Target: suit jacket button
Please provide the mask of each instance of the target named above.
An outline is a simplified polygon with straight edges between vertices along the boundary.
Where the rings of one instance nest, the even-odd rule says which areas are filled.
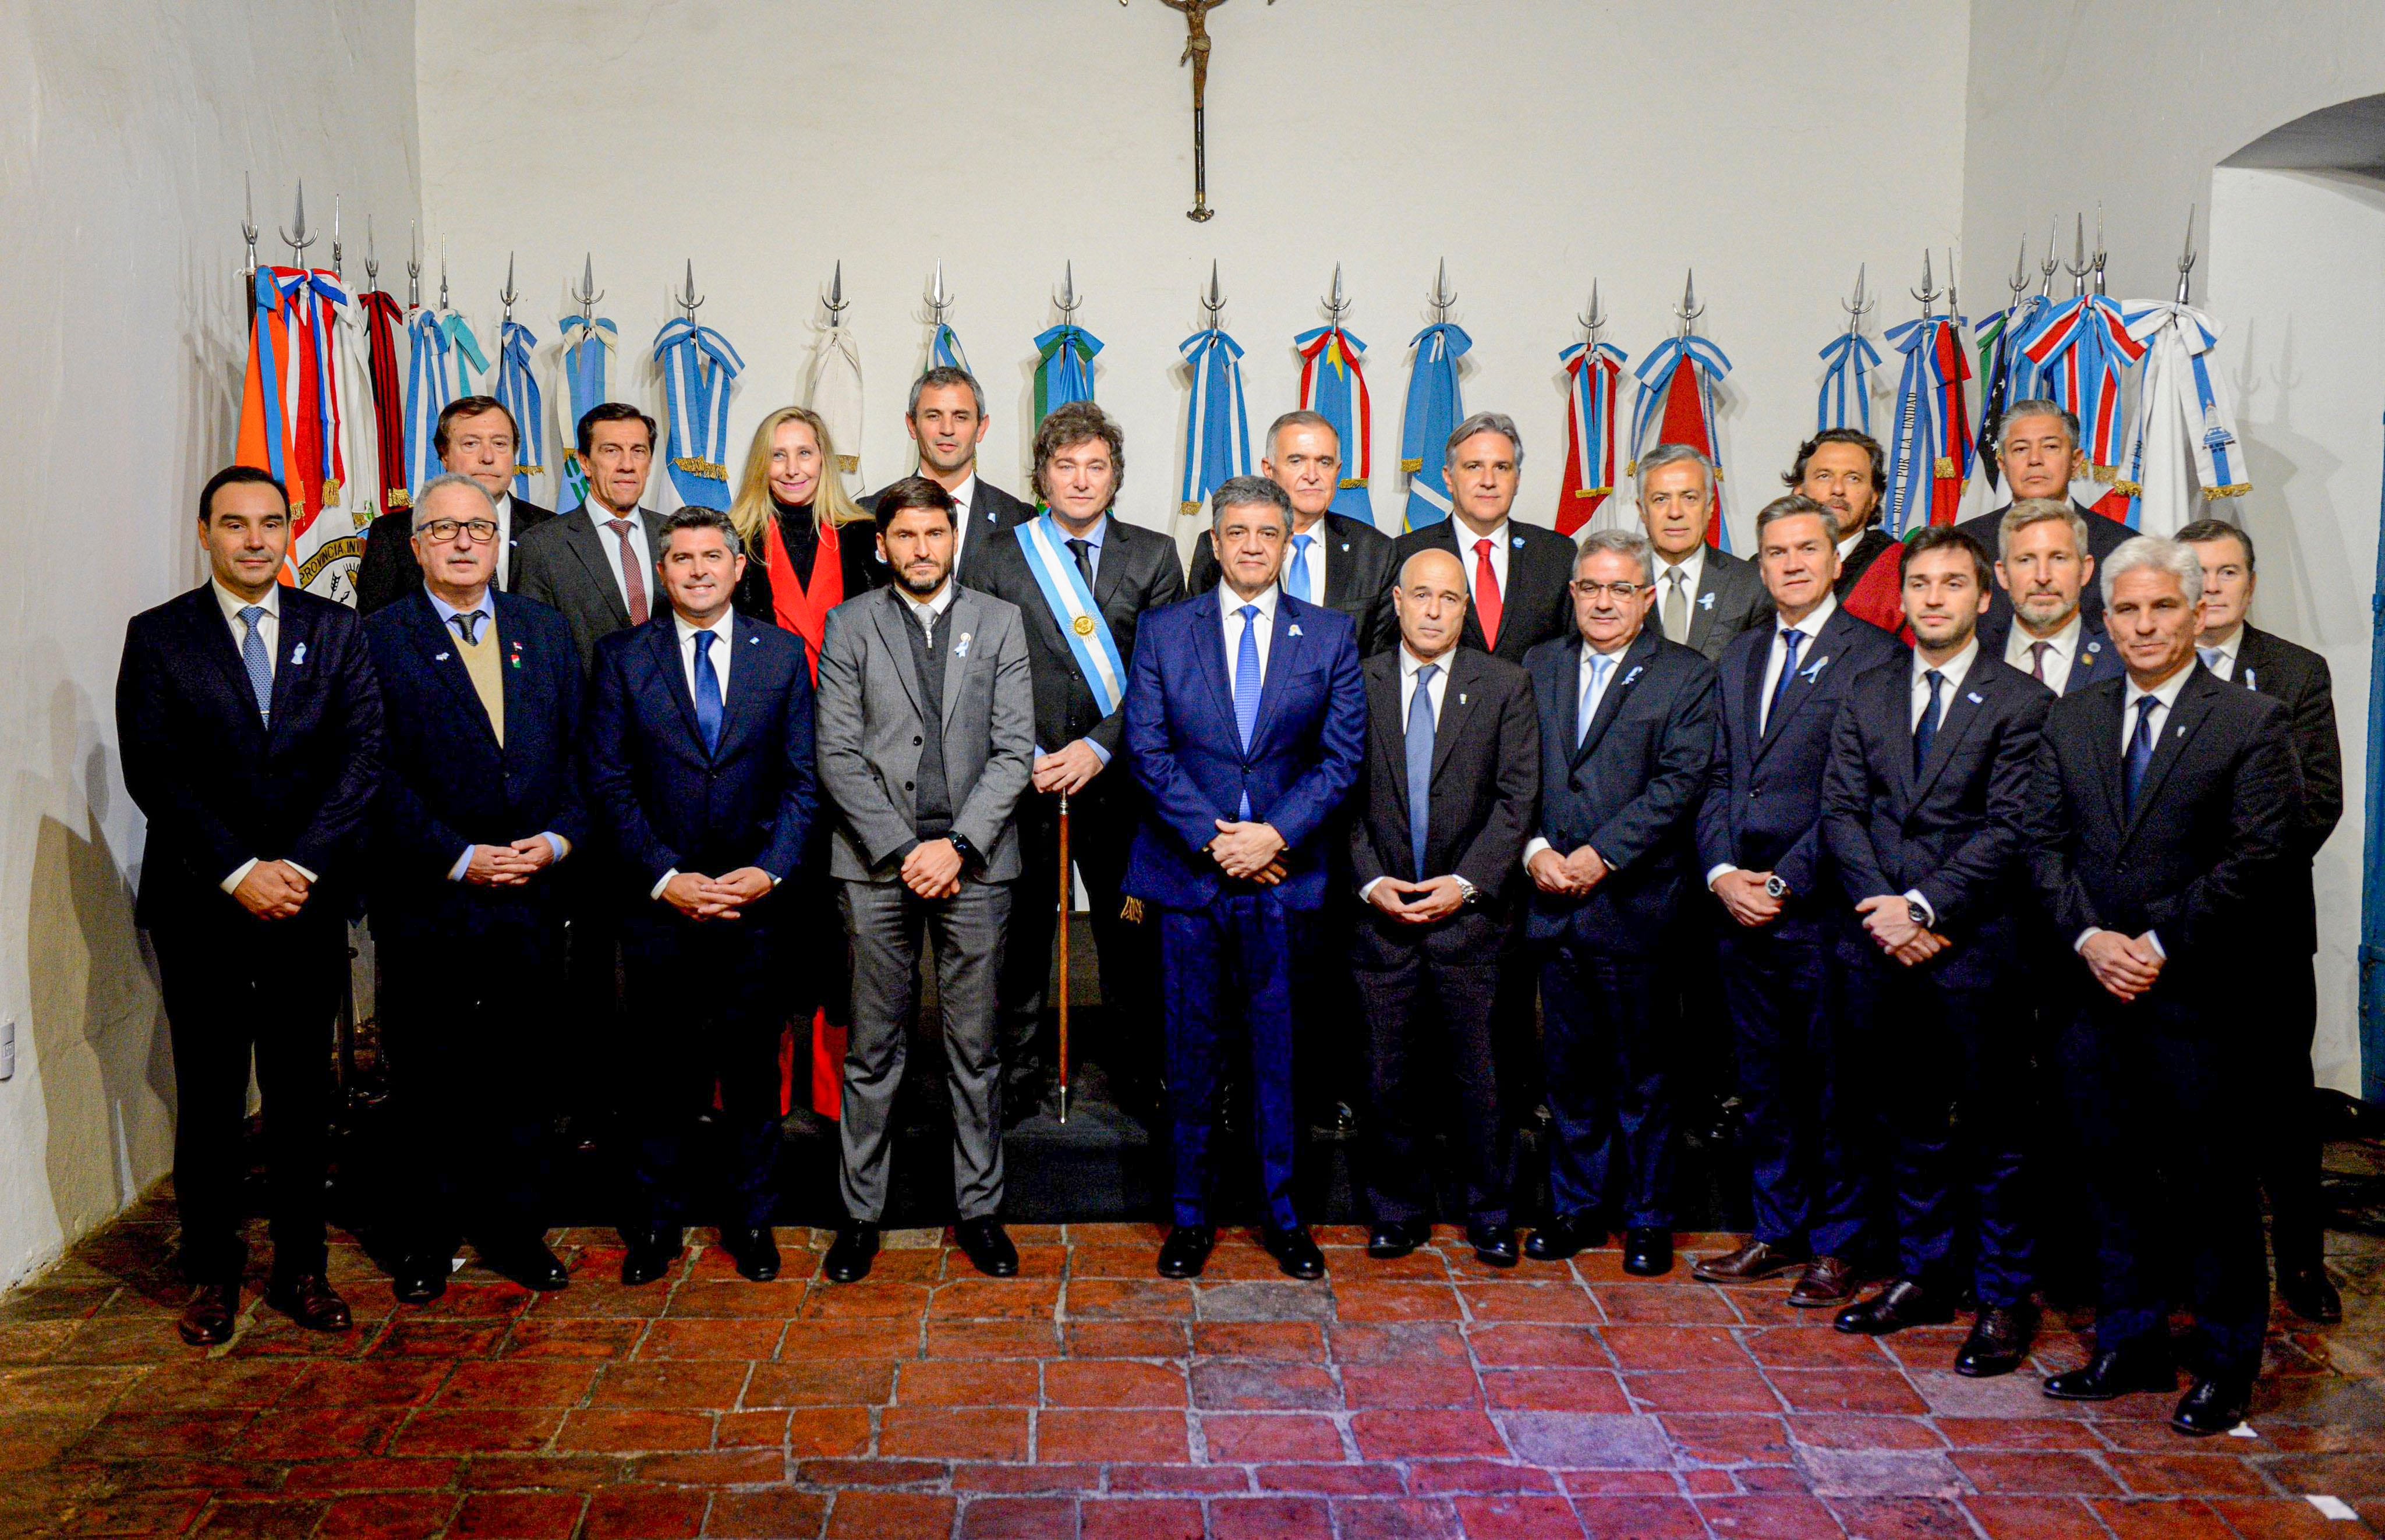
[[[913,740],[914,746],[920,746],[923,743],[923,738],[916,734]]]
[[[905,790],[909,791],[914,790],[913,783],[905,781]]]

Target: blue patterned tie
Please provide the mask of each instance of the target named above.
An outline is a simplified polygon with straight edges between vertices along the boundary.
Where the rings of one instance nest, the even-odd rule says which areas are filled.
[[[721,736],[723,720],[723,700],[718,677],[709,658],[709,647],[717,637],[711,631],[695,632],[694,700],[697,720],[708,753],[717,752]]]
[[[1289,565],[1287,588],[1304,600],[1313,603],[1319,602],[1319,597],[1313,591],[1311,570],[1308,563],[1308,549],[1316,538],[1310,534],[1297,534],[1292,539],[1293,553]]]
[[[1246,756],[1251,749],[1259,710],[1263,681],[1255,633],[1258,607],[1247,604],[1236,610],[1245,623],[1238,646],[1233,689],[1235,715],[1242,749]],[[1242,795],[1238,818],[1246,821],[1250,819],[1250,804],[1246,789]]]
[[[1924,675],[1929,690],[1929,699],[1914,732],[1913,741],[1914,768],[1917,777],[1924,768],[1942,720],[1942,705],[1939,692],[1943,682],[1941,670],[1929,670]]]
[[[263,607],[252,605],[240,609],[239,614],[246,628],[243,649],[243,661],[251,684],[261,720],[269,723],[272,680],[271,665],[261,632],[261,620],[267,612]]]
[[[1425,664],[1418,669],[1406,724],[1405,740],[1409,823],[1417,882],[1425,878],[1430,797],[1435,722],[1430,686],[1440,671],[1438,664]]]
[[[1778,718],[1780,705],[1796,672],[1799,647],[1804,638],[1802,632],[1794,629],[1784,629],[1780,633],[1784,653],[1784,660],[1762,727],[1767,732]]]
[[[2154,753],[2156,737],[2151,727],[2153,708],[2159,704],[2158,697],[2149,694],[2140,697],[2136,703],[2138,720],[2127,748],[2124,770],[2124,813],[2133,818],[2134,804]]]
[[[1585,740],[1601,697],[1605,680],[1616,660],[1605,655],[1594,654],[1592,660],[1590,676],[1585,685],[1578,711],[1577,747]]]

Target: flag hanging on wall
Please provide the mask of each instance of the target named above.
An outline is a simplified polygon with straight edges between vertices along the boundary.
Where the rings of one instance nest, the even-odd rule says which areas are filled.
[[[617,344],[617,329],[612,319],[574,314],[560,319],[559,326],[564,344],[560,363],[568,419],[564,426],[567,447],[563,456],[564,475],[558,492],[559,512],[569,512],[586,502],[587,473],[577,450],[579,420],[590,410],[608,399],[608,354]]]
[[[1819,352],[1826,368],[1817,403],[1816,432],[1835,429],[1855,428],[1867,434],[1872,431],[1869,372],[1880,365],[1880,355],[1859,331],[1851,330],[1837,336]]]
[[[2026,317],[2025,301],[1989,316],[1975,332],[1981,383],[1979,419],[1975,443],[1977,456],[1989,486],[1993,489],[2001,479],[1995,444],[2006,409],[2013,402],[2029,399],[2023,392],[2034,371],[2017,344]]]
[[[1330,509],[1370,525],[1375,521],[1368,486],[1371,476],[1371,402],[1362,366],[1366,344],[1344,329],[1334,325],[1299,333],[1293,343],[1303,360],[1300,399],[1302,409],[1317,412],[1333,425],[1341,444],[1341,477]]]
[[[804,404],[823,420],[832,443],[839,469],[852,489],[859,473],[863,419],[862,379],[857,345],[850,327],[836,321],[820,329],[807,372]]]
[[[1251,473],[1248,426],[1240,363],[1244,349],[1228,334],[1214,326],[1189,336],[1179,347],[1190,370],[1192,391],[1180,509],[1185,516],[1197,513],[1212,490],[1230,477]]]
[[[2130,336],[2119,306],[2104,295],[2089,293],[2054,306],[2019,345],[2038,370],[2043,392],[2079,419],[2079,446],[2086,453],[2090,479],[2107,487],[2119,478],[2125,426],[2121,413],[2122,371],[2143,357],[2146,345]],[[2117,518],[2124,515],[2121,497],[2107,491],[2095,508]]]
[[[525,325],[507,319],[501,324],[496,399],[511,413],[518,426],[520,442],[517,445],[517,470],[513,491],[518,497],[530,498],[531,478],[543,473],[546,424],[543,417],[542,394],[531,363],[537,340]]]
[[[2211,363],[2220,327],[2201,311],[2183,303],[2144,302],[2126,312],[2128,336],[2147,350],[2136,414],[2129,427],[2124,475],[2113,489],[2130,497],[2126,523],[2143,532],[2167,536],[2202,515],[2187,484],[2186,461],[2191,454],[2204,502],[2243,495],[2251,490],[2225,378]]]
[[[400,366],[397,338],[404,330],[404,312],[393,296],[380,290],[362,294],[359,302],[368,334],[368,365],[378,501],[384,511],[411,506],[406,481],[405,382]],[[353,408],[361,414],[362,403],[358,400]]]
[[[665,380],[668,422],[668,470],[682,505],[727,510],[731,501],[726,464],[729,407],[733,382],[743,369],[742,358],[720,333],[683,316],[668,322],[657,334],[652,353]]]
[[[1442,321],[1427,327],[1412,340],[1414,357],[1405,407],[1401,454],[1409,494],[1403,526],[1409,531],[1444,520],[1453,510],[1446,475],[1447,438],[1463,416],[1462,394],[1458,361],[1471,347],[1471,339],[1457,324]]]
[[[1971,373],[1960,339],[1964,318],[1927,316],[1889,330],[1884,340],[1904,356],[1888,450],[1887,483],[1881,516],[1889,532],[1902,539],[1914,527],[1954,522],[1973,463],[1974,447],[1969,430],[1964,384]]]
[[[281,581],[331,597],[352,597],[345,578],[361,556],[360,527],[347,499],[360,494],[370,509],[370,488],[348,488],[347,446],[353,432],[343,414],[342,388],[368,371],[348,356],[358,327],[345,320],[353,302],[333,273],[327,270],[259,267],[254,277],[248,357],[236,462],[268,470],[281,485],[292,507],[292,530]]]
[[[1034,339],[1040,358],[1033,374],[1033,423],[1038,427],[1052,409],[1070,402],[1094,399],[1093,358],[1104,347],[1102,341],[1081,327],[1069,323],[1049,328]]]
[[[1729,530],[1723,513],[1723,482],[1715,388],[1732,368],[1729,359],[1711,340],[1692,334],[1675,334],[1653,348],[1634,372],[1639,386],[1630,435],[1633,475],[1640,457],[1660,444],[1679,443],[1700,450],[1716,468],[1715,504],[1710,513],[1707,545],[1729,552]]]
[[[1590,522],[1612,494],[1616,480],[1615,407],[1621,369],[1629,356],[1603,341],[1595,345],[1577,342],[1559,355],[1568,379],[1567,448],[1555,525],[1559,532],[1571,536]]]

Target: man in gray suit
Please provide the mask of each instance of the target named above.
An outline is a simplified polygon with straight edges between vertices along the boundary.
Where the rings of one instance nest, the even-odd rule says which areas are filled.
[[[830,612],[819,670],[817,742],[820,779],[836,808],[829,866],[854,951],[852,1020],[843,1085],[841,1190],[846,1212],[821,1271],[833,1283],[865,1277],[877,1252],[887,1196],[890,1125],[903,1073],[923,933],[932,930],[955,1128],[954,1171],[958,1242],[980,1272],[1002,1278],[1018,1272],[1018,1254],[1001,1226],[1000,1057],[994,1033],[997,977],[1013,883],[1023,870],[1015,811],[1030,781],[1034,754],[1034,705],[1027,638],[1018,607],[953,582],[954,498],[936,482],[912,476],[883,489],[874,507],[879,550],[895,581]]]
[[[1641,515],[1655,556],[1656,607],[1650,616],[1667,640],[1693,648],[1714,662],[1738,632],[1770,618],[1773,609],[1755,565],[1705,544],[1715,499],[1715,467],[1701,452],[1686,444],[1664,443],[1638,460],[1636,475]]]

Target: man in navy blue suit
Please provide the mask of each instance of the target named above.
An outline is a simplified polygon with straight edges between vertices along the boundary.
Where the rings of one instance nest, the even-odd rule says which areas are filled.
[[[1174,1169],[1173,1226],[1158,1260],[1163,1277],[1197,1277],[1215,1241],[1209,1212],[1224,1029],[1240,1014],[1247,1025],[1248,1077],[1265,1198],[1262,1239],[1282,1271],[1297,1279],[1323,1276],[1323,1258],[1298,1216],[1292,1191],[1293,1155],[1292,960],[1305,920],[1324,904],[1330,863],[1322,834],[1361,770],[1367,711],[1353,623],[1345,615],[1291,597],[1277,584],[1292,519],[1289,495],[1264,477],[1232,477],[1213,494],[1212,542],[1222,570],[1219,588],[1147,616],[1125,700],[1127,750],[1150,803],[1131,850],[1124,891],[1159,911]]]
[[[1718,706],[1716,670],[1699,652],[1646,626],[1657,595],[1653,548],[1638,532],[1605,531],[1584,539],[1571,593],[1577,634],[1540,644],[1526,658],[1541,716],[1541,804],[1535,833],[1523,849],[1532,884],[1527,933],[1541,958],[1547,1099],[1552,1116],[1551,1213],[1525,1246],[1534,1260],[1561,1261],[1599,1242],[1609,1206],[1623,1218],[1625,1271],[1650,1277],[1672,1269],[1675,1020],[1660,1008],[1656,977],[1693,869],[1692,830],[1714,756]]]
[[[1832,938],[1839,906],[1819,830],[1821,787],[1836,710],[1861,674],[1901,655],[1892,636],[1840,609],[1834,598],[1837,529],[1829,508],[1794,493],[1767,505],[1757,517],[1758,560],[1776,617],[1737,636],[1720,659],[1722,737],[1698,818],[1697,841],[1706,885],[1728,912],[1719,946],[1726,1008],[1731,1020],[1754,1187],[1754,1233],[1738,1251],[1697,1262],[1692,1271],[1704,1282],[1737,1284],[1803,1268],[1789,1302],[1806,1308],[1847,1303],[1858,1283],[1854,1255],[1864,1233],[1868,1198],[1857,1153],[1844,1136],[1850,1111],[1839,1105],[1844,1051],[1831,995]]]
[[[235,466],[210,478],[198,501],[197,532],[213,570],[209,582],[130,621],[117,690],[117,723],[128,791],[149,820],[135,916],[155,943],[174,1054],[177,1108],[174,1165],[183,1267],[194,1290],[178,1324],[183,1341],[205,1347],[231,1339],[245,1261],[243,1142],[252,1054],[263,1099],[273,1268],[267,1300],[311,1329],[346,1331],[351,1313],[326,1280],[325,1211],[331,1033],[346,970],[346,920],[356,888],[365,826],[381,768],[383,714],[373,669],[353,611],[281,582],[290,536],[289,502],[267,471]]]
[[[1839,1331],[1874,1334],[1951,1321],[1963,1293],[1976,1293],[1978,1319],[1954,1366],[1972,1378],[2009,1373],[2025,1357],[2035,1331],[2033,1227],[2021,1175],[2031,1108],[2026,1037],[2012,1031],[2029,892],[2022,855],[2035,755],[2051,691],[1984,653],[1976,632],[1991,584],[1990,566],[1967,535],[1942,525],[1921,530],[1905,545],[1901,604],[1917,649],[1862,676],[1838,715],[1824,790],[1823,834],[1851,920],[1838,936],[1854,1060],[1872,1066],[1871,1083],[1853,1090],[1888,1136],[1898,1255],[1895,1275],[1879,1293],[1838,1313]]]
[[[747,559],[725,513],[686,507],[663,520],[656,569],[668,608],[647,624],[605,637],[596,645],[588,712],[586,792],[611,845],[622,904],[626,984],[639,1082],[627,1114],[634,1133],[621,1280],[631,1286],[659,1279],[681,1253],[681,1220],[689,1205],[689,1146],[718,1090],[720,1107],[711,1119],[723,1148],[727,1189],[719,1236],[743,1277],[775,1279],[781,1261],[769,1226],[780,1129],[779,1045],[785,1020],[786,933],[773,890],[793,874],[808,845],[818,803],[812,680],[799,636],[732,613],[731,599]]]
[[[379,1011],[402,1145],[391,1165],[402,1193],[393,1288],[400,1301],[423,1304],[443,1294],[455,1244],[468,1235],[490,1268],[535,1290],[565,1287],[567,1272],[544,1243],[540,1155],[544,1097],[561,1042],[545,1030],[562,995],[564,917],[554,870],[587,835],[576,766],[582,676],[568,623],[549,607],[497,591],[496,558],[502,537],[491,496],[474,478],[452,472],[431,480],[413,499],[409,564],[418,582],[368,619],[364,631],[384,694],[389,758],[377,811],[368,906],[383,966]]]

